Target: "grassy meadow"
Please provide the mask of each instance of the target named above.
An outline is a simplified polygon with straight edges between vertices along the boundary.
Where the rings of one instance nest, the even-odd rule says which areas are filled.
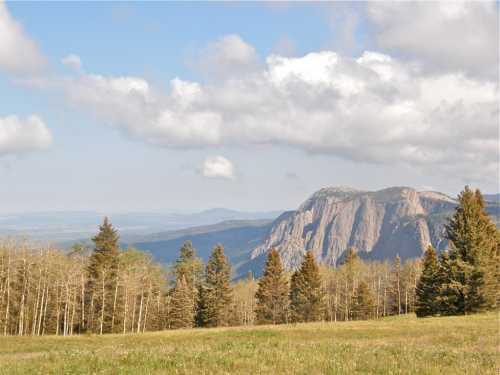
[[[492,313],[469,316],[418,319],[413,316],[393,317],[375,321],[300,324],[294,325],[181,330],[140,334],[60,337],[0,337],[0,374],[276,374],[499,374],[499,314]]]

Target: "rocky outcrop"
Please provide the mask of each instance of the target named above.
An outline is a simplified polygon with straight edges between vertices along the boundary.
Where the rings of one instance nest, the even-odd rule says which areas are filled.
[[[315,193],[295,211],[284,214],[275,221],[270,232],[264,243],[254,249],[251,256],[254,260],[264,256],[269,249],[274,247],[279,251],[286,268],[293,269],[299,264],[305,251],[311,250],[318,261],[331,265],[337,264],[347,249],[353,246],[362,256],[373,259],[389,259],[399,254],[403,259],[420,256],[429,243],[441,249],[446,245],[443,239],[443,223],[456,205],[455,200],[443,194],[435,192],[420,192],[408,187],[394,187],[376,191],[361,191],[350,188],[337,187],[322,189]]]

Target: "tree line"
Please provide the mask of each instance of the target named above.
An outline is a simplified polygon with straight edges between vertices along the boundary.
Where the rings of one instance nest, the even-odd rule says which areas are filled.
[[[222,245],[215,246],[206,264],[197,255],[190,241],[184,243],[174,264],[167,268],[153,261],[149,255],[134,249],[120,250],[118,234],[106,217],[93,240],[94,245],[92,251],[82,246],[74,246],[68,254],[52,248],[41,248],[26,242],[5,239],[0,245],[0,335],[67,335],[87,333],[135,333],[167,329],[324,321],[340,321],[369,319],[416,312],[418,316],[462,314],[497,308],[499,299],[499,232],[485,212],[481,194],[466,188],[459,197],[459,206],[446,227],[449,250],[439,255],[430,247],[422,259],[407,260],[404,264],[398,256],[391,262],[363,261],[352,248],[348,250],[341,265],[335,268],[317,264],[313,253],[305,251],[302,263],[295,272],[287,272],[282,265],[278,251],[270,249],[262,277],[256,281],[251,274],[238,282],[231,283],[231,266]]]

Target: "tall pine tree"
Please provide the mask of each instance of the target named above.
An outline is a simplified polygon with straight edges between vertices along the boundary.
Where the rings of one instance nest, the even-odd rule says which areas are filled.
[[[443,287],[443,306],[448,306],[449,310],[442,313],[447,314],[466,314],[494,308],[498,305],[499,275],[499,234],[497,228],[486,213],[484,200],[479,190],[473,192],[467,185],[458,197],[459,204],[446,227],[446,236],[449,241],[449,260],[443,266],[448,268]]]
[[[321,288],[321,280],[320,273],[312,252],[308,251],[305,255],[302,263],[299,269],[292,275],[290,291],[290,301],[291,317],[294,322],[308,322],[322,320],[324,313],[324,300],[323,292]]]
[[[174,265],[173,271],[175,278],[175,284],[171,291],[170,327],[175,328],[188,328],[194,325],[198,293],[197,292],[199,286],[202,280],[203,264],[200,258],[196,257],[196,252],[192,245],[191,241],[185,241],[179,251],[179,257]]]
[[[88,327],[95,332],[101,333],[111,332],[112,324],[115,311],[114,310],[116,296],[117,292],[117,276],[119,260],[119,237],[117,232],[109,221],[106,216],[99,228],[99,233],[91,239],[95,245],[92,255],[90,257],[88,266],[87,298],[89,301]]]
[[[424,255],[422,263],[423,267],[422,273],[416,287],[416,316],[421,317],[430,316],[438,314],[440,309],[440,303],[439,299],[440,293],[440,268],[436,252],[433,247],[429,245]]]
[[[260,324],[279,324],[287,322],[287,313],[289,301],[289,290],[287,278],[284,272],[279,253],[275,248],[269,252],[263,275],[258,282],[258,289],[256,295],[257,302],[256,313],[257,322]]]
[[[200,285],[199,290],[199,296],[197,316],[197,321],[200,326],[208,327],[227,326],[230,318],[230,308],[232,300],[232,292],[230,284],[231,271],[229,262],[225,255],[223,246],[219,244],[215,246],[211,255],[207,263],[205,274],[205,282]]]
[[[195,308],[193,296],[193,291],[187,282],[185,276],[181,276],[180,279],[177,279],[176,284],[172,291],[170,305],[170,312],[169,316],[170,322],[170,327],[174,329],[181,328],[189,328],[193,327],[195,318],[194,314],[195,312]]]

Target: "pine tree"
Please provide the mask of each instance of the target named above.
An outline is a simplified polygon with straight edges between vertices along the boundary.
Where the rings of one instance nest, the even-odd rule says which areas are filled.
[[[258,324],[279,324],[287,322],[287,311],[289,302],[288,289],[288,282],[284,273],[283,268],[279,254],[275,248],[269,252],[264,272],[258,283],[258,289],[256,295],[257,303],[256,316]]]
[[[205,282],[199,286],[199,299],[198,306],[197,321],[200,326],[213,327],[228,325],[230,316],[229,316],[232,297],[230,282],[230,276],[231,274],[230,265],[224,254],[224,249],[222,245],[216,245],[207,263],[205,274]]]
[[[174,271],[175,279],[179,280],[184,277],[189,288],[195,290],[201,281],[203,272],[203,264],[200,258],[196,257],[196,251],[193,247],[191,241],[185,241],[181,247],[179,257],[176,262],[174,266]]]
[[[170,327],[174,329],[181,328],[191,328],[194,324],[194,315],[195,309],[194,300],[192,294],[192,290],[188,284],[185,277],[183,276],[177,280],[176,284],[172,292],[170,303]]]
[[[416,315],[419,317],[431,316],[439,313],[440,277],[439,268],[439,264],[436,252],[433,247],[429,245],[424,255],[422,263],[423,263],[423,270],[417,285],[416,294],[417,299],[416,304]]]
[[[361,281],[356,289],[354,300],[352,304],[352,315],[354,320],[364,320],[369,319],[373,316],[374,308],[375,304],[373,295],[366,282],[365,281]]]
[[[323,292],[321,288],[321,278],[319,273],[319,269],[313,255],[309,250],[305,255],[302,263],[299,269],[292,276],[291,281],[290,300],[291,316],[293,321],[298,322],[308,322],[321,320],[323,318],[324,310]]]
[[[453,216],[445,227],[446,231],[446,236],[449,241],[449,260],[443,266],[448,268],[444,281],[442,297],[443,301],[442,306],[449,308],[442,314],[466,314],[495,308],[498,302],[499,278],[498,266],[499,260],[499,236],[498,231],[486,212],[483,198],[479,190],[473,192],[467,185],[458,197],[459,204]]]
[[[93,252],[89,260],[89,264],[87,268],[88,275],[87,292],[87,299],[90,299],[90,328],[101,334],[107,332],[111,331],[114,313],[113,309],[117,288],[117,276],[119,260],[119,238],[118,234],[109,221],[106,216],[99,228],[99,233],[91,239],[95,245]]]
[[[107,267],[113,272],[113,276],[115,276],[116,270],[118,263],[119,247],[118,243],[119,239],[118,233],[109,221],[107,217],[105,217],[102,224],[99,228],[99,232],[95,237],[91,238],[95,245],[94,250],[89,260],[89,264],[88,269],[90,277],[98,277],[99,272],[102,267]]]

